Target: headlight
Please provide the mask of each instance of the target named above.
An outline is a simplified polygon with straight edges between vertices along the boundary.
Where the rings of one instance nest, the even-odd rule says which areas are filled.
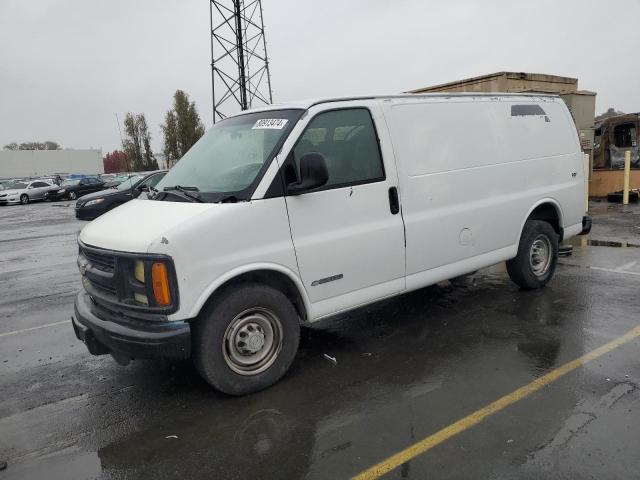
[[[60,194],[62,193],[65,193],[66,191],[66,189],[60,189],[56,192]]]
[[[146,292],[153,295],[152,299],[154,300],[155,306],[162,307],[169,307],[172,303],[172,296],[169,271],[166,263],[155,261],[151,262],[147,261],[136,260],[134,266],[134,278],[139,282],[146,286]],[[145,305],[149,305],[149,296],[136,292],[134,296],[135,301]],[[146,284],[147,275],[150,280],[150,286]]]
[[[98,198],[100,199],[91,200],[85,203],[83,206],[88,207],[86,206],[96,205],[103,202],[105,200],[102,198]]]
[[[134,278],[138,281],[143,284],[145,283],[145,266],[144,262],[140,260],[136,260],[134,266]],[[148,295],[136,292],[134,294],[134,300],[139,303],[144,305],[148,305],[149,301],[147,296]]]
[[[142,283],[145,283],[145,279],[144,264],[141,260],[136,260],[135,263],[134,271],[134,275],[135,279]]]
[[[148,305],[149,304],[147,296],[143,294],[138,293],[134,293],[134,300],[139,303],[144,305]]]

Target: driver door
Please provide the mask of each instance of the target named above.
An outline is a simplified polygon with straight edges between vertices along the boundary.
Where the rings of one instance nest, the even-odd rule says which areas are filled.
[[[43,182],[37,181],[31,183],[28,188],[29,190],[29,197],[33,200],[38,200],[43,199],[46,191],[48,191],[48,184]]]
[[[391,150],[385,151],[384,161],[371,111],[365,107],[338,109],[321,112],[312,118],[289,157],[299,175],[299,160],[305,153],[318,152],[324,157],[329,175],[328,181],[323,187],[304,193],[286,196],[292,237],[302,280],[310,298],[315,318],[400,292],[405,288],[405,259],[404,226],[397,199],[397,175]]]
[[[89,179],[87,178],[82,178],[79,183],[77,191],[77,196],[79,197],[86,194],[90,192],[90,186]]]

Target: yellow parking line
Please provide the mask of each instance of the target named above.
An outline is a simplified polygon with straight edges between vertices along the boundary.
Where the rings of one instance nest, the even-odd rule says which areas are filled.
[[[452,437],[468,429],[481,422],[489,416],[523,399],[532,393],[537,391],[576,369],[608,353],[626,343],[640,337],[640,325],[625,334],[575,360],[567,363],[524,386],[506,395],[435,433],[421,440],[355,476],[353,480],[365,480],[376,479]]]

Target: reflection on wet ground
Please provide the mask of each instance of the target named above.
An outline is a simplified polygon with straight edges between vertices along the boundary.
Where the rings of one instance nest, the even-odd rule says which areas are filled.
[[[600,240],[583,237],[575,237],[570,239],[568,243],[569,245],[578,246],[599,246],[621,248],[640,248],[640,244],[618,241]]]
[[[225,478],[348,478],[555,368],[619,336],[638,324],[640,278],[634,275],[637,250],[574,244],[573,255],[561,259],[555,279],[544,291],[521,292],[508,281],[502,265],[479,272],[473,281],[454,287],[446,283],[394,298],[303,329],[300,351],[291,371],[277,386],[243,398],[225,397],[208,388],[188,362],[137,361],[121,368],[108,357],[89,357],[66,324],[0,338],[0,457],[10,461],[0,480],[49,478]],[[634,342],[579,370],[390,473],[387,478],[632,478],[640,467],[640,460],[629,445],[637,445],[640,420],[640,386],[639,342]],[[72,217],[57,237],[56,228],[34,231],[50,240],[30,240],[18,255],[0,244],[0,255],[22,279],[18,285],[9,274],[1,273],[0,296],[0,318],[7,321],[5,332],[69,317],[69,295],[77,286],[74,268],[65,269],[75,255]],[[48,211],[33,210],[25,219],[33,224]],[[67,215],[65,208],[57,208],[55,215]]]

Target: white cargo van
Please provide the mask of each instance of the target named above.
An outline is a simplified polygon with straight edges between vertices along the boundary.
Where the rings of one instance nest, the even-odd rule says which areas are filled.
[[[298,345],[300,325],[505,261],[511,279],[523,289],[542,288],[555,272],[559,241],[588,231],[592,222],[585,214],[583,158],[572,116],[560,98],[546,95],[438,94],[320,100],[248,111],[217,123],[170,171],[145,200],[133,200],[85,226],[79,237],[79,264],[85,290],[77,296],[73,324],[75,332],[93,354],[111,353],[119,362],[152,357],[192,358],[203,377],[215,388],[233,395],[260,390],[282,377],[294,359]]]

